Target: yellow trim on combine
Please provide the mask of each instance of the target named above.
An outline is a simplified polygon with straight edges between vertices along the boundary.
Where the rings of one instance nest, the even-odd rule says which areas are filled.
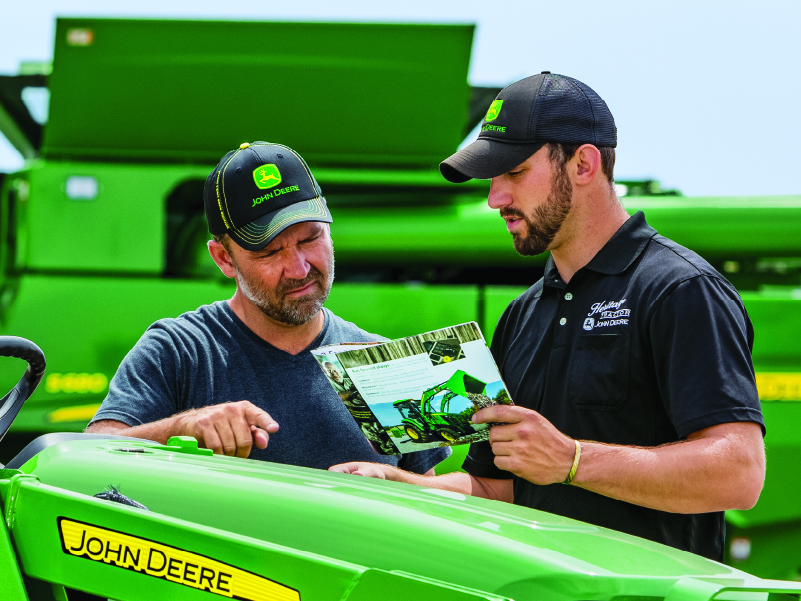
[[[78,421],[85,422],[91,420],[100,407],[100,403],[60,408],[49,413],[47,418],[50,423],[58,423]]]
[[[758,372],[756,375],[756,382],[760,400],[763,401],[801,401],[801,373],[781,372],[772,373],[764,372]]]

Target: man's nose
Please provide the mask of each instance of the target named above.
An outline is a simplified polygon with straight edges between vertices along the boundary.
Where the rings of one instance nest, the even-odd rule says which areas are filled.
[[[292,249],[287,252],[286,261],[284,267],[284,277],[290,279],[302,279],[306,277],[310,270],[310,264],[307,260],[305,254],[297,249]]]
[[[490,190],[488,197],[488,204],[491,209],[499,209],[510,204],[511,204],[511,198],[508,192],[504,190],[503,186],[500,182],[500,177],[491,179]]]

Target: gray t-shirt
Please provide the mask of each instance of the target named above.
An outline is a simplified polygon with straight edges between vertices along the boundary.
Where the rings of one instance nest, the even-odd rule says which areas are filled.
[[[271,434],[266,450],[252,448],[250,458],[322,469],[348,461],[369,461],[396,465],[409,471],[424,473],[450,455],[450,448],[439,448],[398,456],[376,454],[359,427],[329,383],[310,350],[327,344],[383,340],[324,309],[325,322],[322,332],[306,349],[296,355],[277,349],[256,335],[239,319],[225,301],[219,301],[172,319],[162,319],[153,324],[125,357],[110,384],[108,395],[93,420],[116,420],[132,426],[153,422],[186,410],[231,401],[248,400],[268,412],[280,426],[279,432]]]

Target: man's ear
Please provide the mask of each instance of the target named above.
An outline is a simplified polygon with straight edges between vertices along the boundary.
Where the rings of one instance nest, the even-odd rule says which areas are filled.
[[[236,269],[228,252],[222,243],[210,240],[207,245],[210,255],[225,276],[229,278],[236,278]]]
[[[579,147],[574,156],[576,163],[576,183],[579,185],[586,185],[593,181],[601,168],[601,155],[599,149],[590,144],[586,144]]]

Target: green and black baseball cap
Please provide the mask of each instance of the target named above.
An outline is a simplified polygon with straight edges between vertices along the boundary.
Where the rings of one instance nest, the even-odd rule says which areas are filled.
[[[242,248],[252,251],[261,250],[285,229],[298,223],[310,221],[333,222],[319,186],[303,158],[287,146],[260,141],[244,144],[226,154],[207,178],[204,189],[204,205],[210,233],[220,235],[226,233]]]
[[[441,174],[448,180],[455,183],[462,183],[474,178],[489,179],[510,171],[528,159],[548,142],[571,144],[592,144],[598,147],[617,147],[617,132],[614,119],[605,102],[590,87],[575,79],[546,71],[511,84],[502,90],[491,105],[482,123],[478,139],[440,163]]]

